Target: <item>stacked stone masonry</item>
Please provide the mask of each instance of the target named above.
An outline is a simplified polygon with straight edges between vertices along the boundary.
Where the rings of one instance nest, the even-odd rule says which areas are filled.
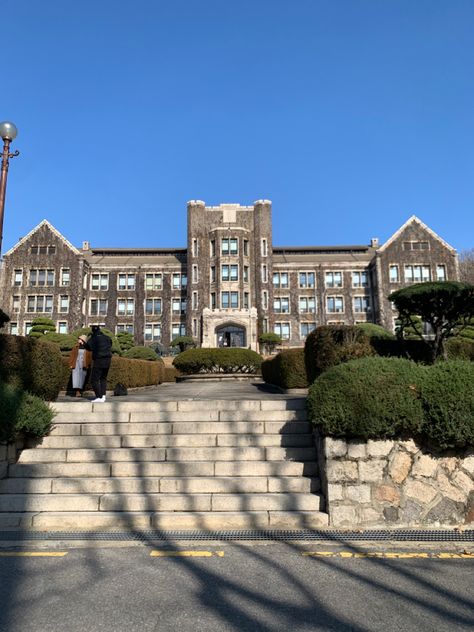
[[[384,440],[360,442],[318,437],[320,460],[327,505],[331,527],[447,527],[460,526],[474,523],[474,448],[461,454],[445,454],[437,456],[423,452],[413,440]]]

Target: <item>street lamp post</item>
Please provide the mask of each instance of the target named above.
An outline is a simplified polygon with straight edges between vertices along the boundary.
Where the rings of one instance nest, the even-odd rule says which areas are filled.
[[[19,155],[19,151],[17,150],[10,154],[10,145],[17,135],[17,128],[13,123],[6,121],[0,123],[0,136],[4,142],[3,146],[2,159],[0,178],[0,255],[2,245],[4,212],[6,188],[9,163],[9,159]]]

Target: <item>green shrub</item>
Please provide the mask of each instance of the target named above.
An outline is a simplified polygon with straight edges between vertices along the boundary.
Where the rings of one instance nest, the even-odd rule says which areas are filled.
[[[292,349],[283,351],[273,358],[268,359],[263,361],[261,367],[263,380],[268,383],[276,385],[282,388],[305,388],[308,386],[304,358],[304,348],[299,349]]]
[[[449,339],[446,344],[446,349],[448,360],[459,360],[474,361],[474,341],[457,335],[456,337]]]
[[[122,352],[124,352],[134,347],[135,346],[134,342],[133,335],[126,331],[122,331],[117,333],[117,339],[121,348]]]
[[[46,435],[51,429],[54,412],[43,400],[38,397],[20,389],[12,385],[0,382],[0,443],[11,443],[23,435],[35,437],[41,437]]]
[[[135,346],[127,350],[123,353],[123,357],[151,361],[158,361],[158,356],[154,350],[148,347],[140,346]]]
[[[321,428],[323,434],[338,437],[355,438],[364,440],[391,437],[406,433],[413,435],[419,433],[423,424],[423,411],[420,395],[420,385],[426,368],[404,359],[368,357],[332,367],[320,376],[310,388],[307,403],[309,418]]]
[[[186,350],[190,348],[195,347],[195,343],[194,339],[190,336],[178,336],[172,340],[170,344],[170,348],[178,347],[180,352],[184,352]]]
[[[163,382],[175,382],[177,377],[181,374],[180,373],[175,367],[166,366],[164,367],[163,378]]]
[[[424,340],[408,339],[395,339],[372,337],[370,341],[371,346],[376,355],[383,357],[396,357],[408,359],[417,362],[425,364],[430,364],[432,355],[429,345]]]
[[[459,361],[438,362],[426,371],[421,387],[421,394],[425,418],[423,428],[423,435],[431,445],[442,449],[451,448],[463,448],[467,446],[474,446],[474,366],[471,362]]]
[[[344,362],[374,354],[368,337],[359,327],[342,325],[334,326],[319,326],[307,336],[304,351],[305,363],[308,380],[310,384],[322,373],[331,367]]]
[[[250,350],[238,348],[222,349],[223,348],[201,349],[189,349],[179,354],[173,361],[173,365],[180,371],[185,374],[210,373],[245,373],[254,374],[258,372],[260,368],[262,360],[261,356],[257,353]]]
[[[40,338],[46,334],[56,332],[56,326],[53,320],[49,318],[41,317],[37,317],[32,322],[32,326],[30,330],[28,336]]]
[[[153,362],[136,359],[125,358],[113,355],[107,379],[107,388],[113,390],[118,383],[122,384],[128,388],[156,385],[163,381],[164,365],[163,361],[159,359]],[[71,371],[68,366],[68,358],[62,357],[64,372],[65,372],[62,384],[62,390],[70,390],[71,380]],[[91,390],[89,375],[85,385],[85,390]]]
[[[258,339],[260,344],[264,346],[266,351],[271,354],[275,350],[276,346],[282,344],[282,338],[277,334],[273,332],[265,332],[260,335]]]
[[[14,336],[6,334],[0,334],[0,381],[13,384],[18,387],[42,398],[50,401],[56,399],[61,387],[64,376],[64,372],[61,353],[57,345],[30,337]]]
[[[372,323],[361,323],[355,326],[355,327],[363,332],[370,339],[375,338],[388,339],[395,340],[395,335],[383,327]]]
[[[70,334],[64,334],[56,333],[51,332],[46,334],[38,340],[52,343],[58,345],[60,350],[63,355],[68,355],[77,342],[77,338]]]

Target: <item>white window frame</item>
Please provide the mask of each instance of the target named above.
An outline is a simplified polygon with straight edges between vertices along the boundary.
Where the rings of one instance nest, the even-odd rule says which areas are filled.
[[[135,312],[135,298],[117,298],[116,311],[116,316],[134,316]],[[123,302],[125,308],[124,311],[120,311],[120,306]],[[132,306],[132,309],[129,307]]]
[[[273,312],[276,314],[290,314],[290,296],[284,296],[282,297],[278,296],[274,296],[273,301]],[[284,309],[283,302],[285,302],[287,309]]]
[[[306,338],[309,334],[310,333],[316,329],[316,322],[312,321],[310,322],[300,322],[300,339],[302,340],[306,339]],[[304,335],[303,331],[303,328],[306,327],[310,330],[305,333]]]
[[[365,295],[359,295],[353,297],[353,307],[354,313],[359,314],[363,313],[368,314],[366,313],[371,313],[372,309],[370,297]],[[359,308],[358,303],[360,303],[361,310]],[[365,305],[365,310],[364,308]]]
[[[15,269],[14,268],[12,279],[12,286],[15,287],[22,287],[23,285],[23,268],[20,269],[19,268]]]
[[[344,284],[343,278],[344,276],[342,270],[329,270],[325,272],[324,278],[325,280],[325,288],[336,288],[338,289],[343,288]],[[335,281],[336,275],[340,275],[340,284]],[[331,276],[333,280],[327,280]]]
[[[301,295],[298,299],[298,305],[299,313],[316,313],[316,300],[314,296],[307,296]],[[302,307],[302,303],[306,302],[306,307]],[[311,301],[313,305],[312,309],[310,305]]]
[[[316,275],[315,271],[309,270],[299,270],[298,273],[298,285],[300,289],[315,289],[316,285]],[[308,275],[312,275],[313,279],[312,285],[308,280]],[[305,275],[304,283],[302,283],[301,275]]]
[[[108,299],[104,298],[89,298],[89,316],[106,316],[108,311]],[[97,311],[95,312],[92,311],[92,306],[94,302],[97,303]],[[105,303],[105,311],[101,308]]]
[[[353,270],[351,273],[352,288],[369,288],[369,272],[366,270]],[[365,276],[365,284],[363,281],[363,276]],[[357,282],[356,277],[359,276],[359,280]]]
[[[60,287],[69,287],[71,283],[71,269],[68,267],[61,267],[60,270]],[[65,277],[64,279],[66,272],[68,279],[66,283],[65,281]]]
[[[335,296],[327,296],[326,299],[326,313],[331,314],[345,314],[344,298],[343,296],[339,296],[333,295]],[[334,310],[330,310],[329,307],[329,301],[334,301]],[[340,301],[342,305],[342,309],[337,309],[336,306],[336,301]]]
[[[61,314],[65,314],[69,313],[70,305],[70,296],[68,295],[59,295],[58,298],[58,313]],[[65,298],[67,299],[66,303],[67,307],[66,309],[63,309],[63,304],[62,306],[63,300]]]
[[[290,340],[291,338],[291,323],[287,321],[279,321],[274,323],[274,333],[278,334],[282,340]],[[287,335],[283,333],[284,329],[288,331]]]
[[[400,268],[399,264],[389,264],[389,283],[391,284],[400,283]],[[396,279],[392,277],[392,270],[397,272],[396,273]]]
[[[136,283],[137,277],[136,273],[117,273],[117,291],[136,291]],[[120,287],[120,280],[125,276],[125,287]],[[131,283],[131,279],[134,281]]]
[[[90,274],[90,287],[91,291],[108,291],[109,287],[109,273],[94,273],[96,272]],[[98,286],[96,288],[94,282],[96,276],[98,282]],[[118,279],[117,282],[118,284]]]
[[[161,297],[147,297],[144,301],[144,310],[145,316],[152,316],[162,314],[162,305],[163,305]],[[151,303],[152,311],[148,311],[147,303]],[[159,310],[155,310],[155,304],[159,306]]]
[[[149,273],[145,273],[145,292],[154,291],[158,291],[162,290],[162,285],[163,281],[162,278],[163,277],[162,273],[153,273],[147,272]]]
[[[160,341],[162,338],[162,327],[161,323],[154,322],[148,323],[150,322],[145,322],[144,331],[144,342],[151,342]],[[147,338],[147,330],[151,331]],[[159,330],[159,334],[155,333]]]

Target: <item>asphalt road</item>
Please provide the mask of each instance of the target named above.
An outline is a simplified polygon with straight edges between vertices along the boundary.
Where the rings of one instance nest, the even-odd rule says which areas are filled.
[[[144,546],[100,547],[44,546],[41,551],[44,557],[18,556],[16,552],[3,549],[0,553],[0,631],[5,632],[145,632],[174,630],[181,632],[265,631],[406,631],[472,631],[474,627],[474,559],[439,557],[432,547],[429,557],[419,548],[414,557],[392,558],[390,547],[367,550],[345,546],[339,548],[316,543],[301,545],[283,544],[247,545],[202,542],[191,546],[181,543],[175,548],[161,544]],[[398,548],[397,555],[409,549]]]

